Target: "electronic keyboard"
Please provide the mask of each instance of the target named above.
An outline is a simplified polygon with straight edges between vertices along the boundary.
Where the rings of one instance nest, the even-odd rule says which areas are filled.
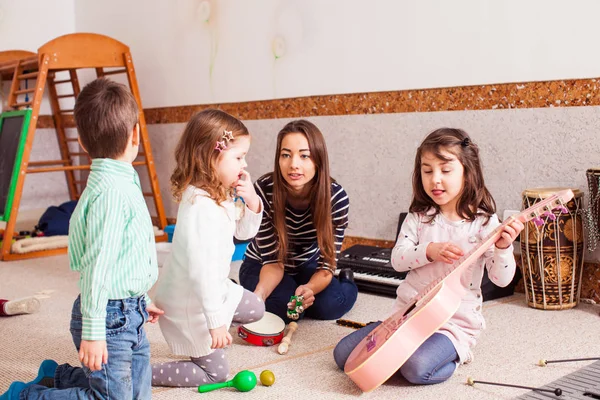
[[[360,291],[368,292],[395,297],[397,288],[399,284],[406,276],[407,272],[399,272],[394,270],[390,262],[392,249],[363,245],[355,245],[343,251],[342,251],[338,259],[336,276],[342,268],[349,268],[353,271],[355,283]]]

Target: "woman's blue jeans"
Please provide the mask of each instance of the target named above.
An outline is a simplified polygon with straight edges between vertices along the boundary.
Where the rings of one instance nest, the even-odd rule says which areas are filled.
[[[338,319],[351,309],[356,301],[358,292],[356,284],[352,281],[345,279],[339,280],[334,277],[326,288],[315,296],[314,304],[305,311],[302,315],[313,319],[326,320]],[[315,272],[317,264],[316,260],[298,267],[298,273],[294,275],[284,274],[283,279],[267,299],[265,303],[267,311],[277,315],[285,321],[289,321],[287,314],[287,304],[295,293],[297,287],[307,283]],[[258,283],[262,264],[246,256],[240,268],[240,284],[249,291],[254,291]]]

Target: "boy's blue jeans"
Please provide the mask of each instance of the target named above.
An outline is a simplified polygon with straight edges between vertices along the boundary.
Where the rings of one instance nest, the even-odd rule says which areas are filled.
[[[68,364],[58,365],[55,375],[54,390],[38,385],[32,385],[21,392],[20,399],[106,399],[124,400],[133,399],[151,399],[151,389],[150,347],[143,327],[148,318],[144,296],[137,298],[130,298],[119,300],[109,300],[107,307],[106,330],[106,338],[108,354],[108,363],[103,365],[100,371],[91,371],[86,367],[73,367]],[[82,333],[82,317],[80,309],[80,297],[74,301],[70,329],[75,346],[79,352]]]
[[[340,281],[334,277],[326,288],[315,296],[314,304],[301,314],[313,319],[326,320],[333,320],[341,317],[351,309],[356,301],[358,292],[356,284],[349,280],[344,279]],[[267,299],[265,303],[266,311],[276,314],[286,322],[290,321],[287,315],[287,304],[299,285],[306,284],[316,271],[317,262],[316,258],[308,261],[303,265],[298,267],[298,274],[292,275],[285,273],[282,280]],[[256,260],[246,257],[241,265],[239,276],[241,285],[249,291],[254,291],[258,283],[262,264]]]
[[[453,344],[448,337],[440,333],[434,333],[417,349],[399,369],[400,374],[411,383],[416,384],[433,384],[443,382],[452,376],[455,371],[458,364],[458,355]],[[353,332],[342,339],[336,346],[334,350],[334,359],[339,368],[343,370],[346,362],[351,353],[358,344],[373,330],[382,323],[378,321]]]

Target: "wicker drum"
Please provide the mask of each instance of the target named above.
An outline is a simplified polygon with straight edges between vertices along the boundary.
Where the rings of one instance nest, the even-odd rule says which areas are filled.
[[[584,245],[582,220],[581,213],[583,205],[583,194],[580,190],[572,189],[575,197],[566,204],[569,213],[562,213],[557,210],[553,211],[554,219],[548,215],[541,215],[544,225],[538,226],[532,221],[528,222],[521,234],[521,248],[524,285],[528,305],[534,308],[553,310],[569,309],[575,307],[579,301],[583,263],[583,253]],[[565,188],[543,188],[525,190],[522,195],[523,210],[540,201]]]

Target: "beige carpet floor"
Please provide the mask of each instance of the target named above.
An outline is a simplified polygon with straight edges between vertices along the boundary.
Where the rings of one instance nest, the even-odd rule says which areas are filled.
[[[538,359],[555,359],[600,356],[600,307],[583,303],[574,309],[562,311],[543,311],[527,307],[521,294],[500,300],[484,304],[484,312],[488,326],[474,352],[476,358],[472,364],[461,366],[450,380],[442,384],[431,386],[412,386],[395,376],[373,392],[364,394],[335,366],[332,356],[332,349],[339,339],[351,332],[350,328],[339,326],[331,321],[301,321],[288,354],[284,356],[279,355],[274,347],[252,347],[236,337],[233,345],[227,352],[233,374],[242,369],[250,369],[258,375],[264,368],[273,371],[276,377],[276,383],[270,387],[258,386],[249,393],[238,393],[233,389],[225,389],[201,395],[193,388],[174,389],[166,388],[154,388],[153,399],[197,399],[201,396],[217,399],[225,398],[256,399],[347,399],[358,398],[439,400],[444,399],[509,399],[524,394],[523,390],[482,385],[471,387],[465,384],[468,376],[481,380],[536,386],[541,386],[585,366],[590,362],[554,364],[544,368],[536,366]],[[0,393],[4,392],[13,380],[29,380],[35,377],[39,363],[46,358],[77,364],[77,357],[68,330],[71,305],[78,292],[77,283],[78,275],[69,270],[66,255],[25,261],[0,263],[0,297],[13,298],[29,295],[37,295],[43,303],[38,314],[0,318]],[[361,293],[355,307],[345,318],[366,322],[387,317],[393,299]],[[172,358],[157,325],[150,325],[147,330],[152,347],[152,362],[163,362]]]

